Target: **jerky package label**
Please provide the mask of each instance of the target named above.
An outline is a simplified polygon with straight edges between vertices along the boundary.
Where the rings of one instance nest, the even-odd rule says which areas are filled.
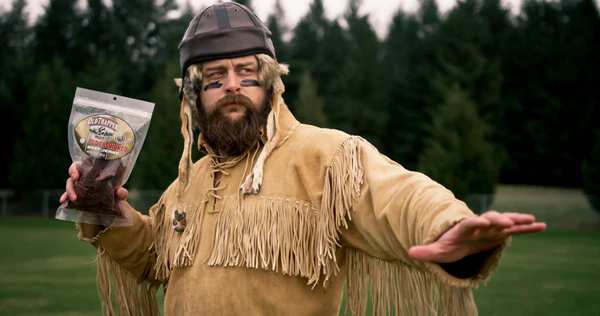
[[[113,160],[121,158],[127,155],[133,150],[135,143],[135,133],[128,123],[117,117],[105,114],[88,116],[76,123],[74,130],[74,135],[75,141],[79,146],[83,152],[92,157],[108,160]]]

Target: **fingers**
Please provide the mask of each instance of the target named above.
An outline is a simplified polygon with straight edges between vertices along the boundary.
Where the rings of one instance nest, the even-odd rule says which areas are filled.
[[[62,204],[66,202],[67,198],[67,192],[64,192],[61,196],[59,200],[59,203]]]
[[[490,226],[491,222],[486,218],[480,216],[480,217],[467,218],[461,221],[458,225],[461,233],[468,234],[472,234],[475,230],[485,228]]]
[[[81,164],[80,162],[74,162],[69,166],[68,171],[69,178],[67,179],[65,189],[66,187],[66,192],[63,193],[59,199],[59,202],[62,204],[66,202],[67,200],[74,201],[77,199],[77,196],[74,189],[74,182],[79,179],[80,175],[79,168]]]
[[[75,192],[74,185],[74,181],[72,178],[68,178],[66,182],[66,193],[69,200],[74,201],[77,199],[77,196]]]
[[[546,230],[546,223],[540,222],[536,222],[530,224],[516,225],[506,230],[507,234],[519,234],[532,233],[541,232]]]
[[[80,176],[79,169],[79,168],[81,164],[80,162],[75,162],[71,164],[68,170],[68,172],[69,176],[75,180],[78,180]]]
[[[66,192],[65,192],[60,196],[59,201],[60,205],[68,201],[67,200],[71,201],[75,201],[77,197],[76,193],[75,192],[72,178],[68,178],[66,182]]]
[[[535,222],[535,216],[531,214],[515,213],[509,212],[505,212],[507,213],[501,213],[506,216],[507,216],[516,224],[531,224]]]
[[[491,220],[496,226],[504,228],[503,233],[512,234],[517,234],[530,233],[541,232],[546,229],[546,224],[542,222],[536,222],[536,217],[532,214],[510,212],[500,213],[493,211],[482,214]],[[504,225],[507,223],[506,219],[511,220],[513,224],[509,226]],[[504,219],[499,218],[503,217]]]
[[[494,245],[500,242],[510,235],[507,230],[514,226],[515,224],[511,217],[494,211],[489,211],[477,217],[464,220],[463,219],[465,230],[463,230],[462,238],[480,243],[483,245]]]
[[[481,217],[483,217],[489,220],[490,222],[490,226],[491,226],[497,229],[503,229],[508,228],[514,225],[515,224],[513,220],[508,216],[506,214],[502,214],[495,211],[490,211],[481,215]]]
[[[117,200],[122,201],[122,200],[126,200],[128,197],[128,190],[122,187],[118,187],[115,193]]]

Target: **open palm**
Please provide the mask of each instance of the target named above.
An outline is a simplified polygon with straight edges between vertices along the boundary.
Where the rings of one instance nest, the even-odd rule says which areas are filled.
[[[547,224],[540,222],[536,222],[534,216],[530,214],[514,213],[500,213],[493,211],[489,211],[477,217],[469,218],[463,220],[452,227],[443,234],[435,241],[426,245],[414,246],[409,249],[409,256],[416,260],[443,263],[455,262],[469,255],[480,252],[492,249],[500,245],[510,236],[514,234],[531,233],[540,232],[545,230]]]

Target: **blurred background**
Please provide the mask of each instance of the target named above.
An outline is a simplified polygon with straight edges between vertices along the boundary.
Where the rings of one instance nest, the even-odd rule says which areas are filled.
[[[391,158],[409,169],[422,171],[449,188],[478,212],[488,209],[532,212],[550,225],[547,234],[516,237],[489,285],[476,292],[481,315],[600,315],[600,141],[600,57],[600,16],[596,0],[518,1],[482,0],[398,2],[394,1],[275,0],[277,1],[237,1],[255,9],[271,30],[280,62],[290,64],[291,74],[285,78],[287,104],[301,121],[363,136]],[[79,86],[157,103],[149,132],[129,182],[132,204],[144,212],[175,177],[182,148],[178,117],[178,91],[172,80],[180,76],[177,47],[191,17],[213,1],[177,2],[173,0],[48,0],[44,1],[2,0],[0,4],[0,149],[0,315],[99,315],[99,305],[94,286],[94,249],[77,241],[72,223],[52,221],[71,161],[67,146],[67,124],[75,90]]]

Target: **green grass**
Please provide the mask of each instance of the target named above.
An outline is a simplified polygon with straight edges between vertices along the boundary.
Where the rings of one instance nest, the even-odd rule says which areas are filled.
[[[476,298],[480,311],[480,315],[521,315],[525,316],[542,315],[600,315],[600,232],[551,231],[536,235],[518,236],[513,239],[512,246],[505,251],[500,266],[488,284],[475,292]]]
[[[600,214],[592,212],[576,190],[568,190],[510,187],[502,187],[495,202],[495,208],[499,210],[531,211],[550,224],[551,231],[537,235],[517,236],[504,254],[499,268],[487,286],[482,286],[475,294],[481,315],[600,315],[600,230],[596,229]],[[0,217],[0,315],[100,315],[100,307],[95,285],[95,248],[77,240],[73,224],[36,218]]]
[[[74,225],[69,223],[33,218],[0,218],[0,281],[0,315],[99,315],[100,307],[95,284],[95,248],[77,240]]]

